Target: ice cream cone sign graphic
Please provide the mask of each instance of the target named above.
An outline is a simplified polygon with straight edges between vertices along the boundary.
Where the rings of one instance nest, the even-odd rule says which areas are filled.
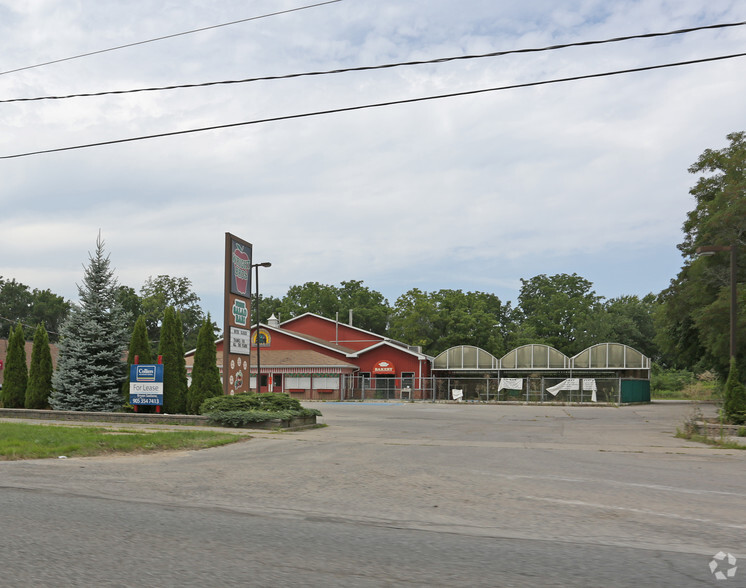
[[[243,245],[234,242],[234,248],[232,252],[232,259],[233,273],[235,281],[235,287],[238,294],[247,295],[247,290],[250,268],[250,259],[249,255],[245,250]]]

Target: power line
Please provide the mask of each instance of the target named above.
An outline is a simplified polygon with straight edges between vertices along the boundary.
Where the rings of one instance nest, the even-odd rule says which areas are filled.
[[[363,105],[297,114],[196,128],[99,142],[23,153],[4,156],[0,156],[1,160],[18,158],[43,154],[75,150],[166,137],[252,125],[362,110],[429,101],[493,92],[575,81],[662,69],[724,60],[745,57],[746,53],[735,54],[664,64],[621,70],[533,82],[453,93]]]
[[[195,33],[242,23],[317,7],[343,1],[341,0],[329,0],[327,1],[318,3],[262,15],[209,26],[150,39],[131,43],[109,48],[90,52],[37,64],[0,72],[0,75],[4,75],[81,58],[132,47]]]
[[[391,63],[371,66],[367,66],[269,76],[188,84],[153,87],[63,95],[8,99],[0,100],[0,103],[22,102],[50,100],[59,100],[84,97],[98,97],[108,95],[113,95],[215,86],[247,83],[304,77],[386,69],[400,67],[444,63],[453,61],[477,59],[502,56],[513,54],[544,52],[573,47],[579,47],[613,43],[630,40],[651,38],[689,33],[702,30],[726,28],[746,25],[746,21],[731,23],[724,23],[664,32],[660,32],[626,36],[600,40],[585,41],[555,45],[537,48],[527,48],[478,54],[446,57],[427,60]]]
[[[2,316],[0,316],[0,321],[4,321],[12,325],[15,324],[20,324],[24,327],[26,327],[32,330],[36,330],[36,326],[30,325],[25,323],[20,320],[16,320],[12,319]],[[56,331],[47,330],[47,334],[60,335]],[[46,329],[46,324],[45,327]]]

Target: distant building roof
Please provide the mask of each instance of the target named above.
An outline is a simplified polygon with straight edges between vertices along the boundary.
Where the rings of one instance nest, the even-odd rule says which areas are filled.
[[[0,384],[2,384],[4,377],[5,366],[7,365],[6,361],[8,345],[8,339],[0,339],[0,361],[3,365],[3,369],[0,369]],[[27,365],[30,368],[33,345],[33,341],[26,341],[25,344],[26,359]],[[50,343],[50,351],[52,359],[53,368],[56,369],[58,354],[58,346],[54,343]]]

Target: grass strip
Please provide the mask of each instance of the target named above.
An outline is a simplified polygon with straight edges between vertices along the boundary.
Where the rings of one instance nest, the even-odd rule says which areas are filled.
[[[74,426],[38,425],[23,423],[0,423],[0,460],[12,460],[90,456],[122,453],[126,454],[151,452],[169,450],[194,450],[220,446],[239,441],[246,438],[235,434],[212,431],[170,431],[142,432],[134,430]]]
[[[686,439],[692,441],[709,445],[722,449],[731,449],[746,450],[746,445],[741,444],[736,441],[731,441],[723,439],[710,437],[706,435],[694,433],[692,434],[686,434],[680,431],[677,431],[676,437]]]

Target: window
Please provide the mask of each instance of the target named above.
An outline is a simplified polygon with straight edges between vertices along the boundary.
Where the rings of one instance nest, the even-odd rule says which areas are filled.
[[[288,389],[310,389],[311,385],[311,378],[308,376],[303,376],[291,375],[289,374],[285,376],[285,387]]]
[[[315,377],[313,380],[313,390],[319,390],[321,389],[326,390],[335,390],[339,389],[339,375],[334,375],[330,377]]]

